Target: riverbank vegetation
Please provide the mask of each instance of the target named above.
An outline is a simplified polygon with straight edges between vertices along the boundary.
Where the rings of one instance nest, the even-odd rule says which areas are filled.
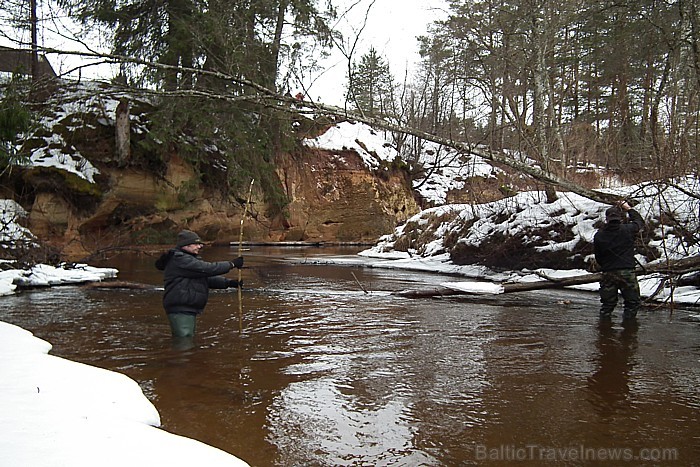
[[[112,47],[109,54],[87,53],[83,55],[119,63],[119,71],[112,79],[131,114],[131,151],[126,159],[113,153],[113,132],[100,140],[78,142],[64,138],[56,149],[65,151],[80,144],[102,147],[121,166],[153,165],[164,171],[163,160],[175,151],[194,166],[202,183],[215,186],[236,206],[250,178],[260,179],[267,209],[284,215],[289,193],[275,168],[279,153],[302,151],[301,139],[317,135],[338,120],[360,121],[383,133],[400,155],[398,166],[412,179],[419,205],[426,208],[455,201],[469,205],[464,211],[479,211],[481,205],[531,191],[541,192],[548,203],[555,203],[562,193],[573,193],[600,203],[611,203],[623,195],[607,188],[622,186],[680,186],[675,180],[698,175],[700,59],[700,13],[691,2],[672,1],[664,3],[546,2],[537,6],[517,0],[502,1],[496,9],[491,1],[448,2],[447,17],[435,23],[422,41],[420,72],[399,82],[391,73],[391,57],[380,57],[374,48],[362,57],[348,56],[347,106],[341,108],[314,101],[303,92],[293,97],[290,92],[302,84],[296,77],[313,70],[312,46],[328,47],[338,35],[329,27],[336,12],[310,0],[302,2],[254,2],[244,11],[237,5],[224,5],[216,13],[189,2],[166,2],[160,15],[150,15],[148,0],[135,9],[92,2],[56,2],[85,27],[99,34],[110,28],[117,33],[102,36]],[[477,219],[463,220],[459,228],[451,229],[451,254],[453,262],[480,262],[499,267],[516,267],[539,260],[533,252],[515,261],[512,252],[521,252],[525,234],[498,233],[474,251],[463,245]],[[418,188],[429,184],[455,164],[463,167],[458,186],[439,200],[426,199]],[[688,245],[697,245],[697,229],[688,218],[682,221],[660,208],[658,223],[682,234]],[[42,106],[31,99],[42,89],[55,90],[55,84],[34,78],[22,101],[38,123]],[[30,131],[3,138],[20,155],[28,156],[34,149]],[[476,156],[490,163],[495,175],[486,187],[483,177],[472,177],[468,168]],[[548,223],[537,236],[569,238],[570,233]],[[682,191],[692,205],[700,196],[696,184],[688,184]],[[419,225],[407,225],[415,237],[430,237]],[[139,120],[143,102],[151,106],[148,121]],[[635,200],[652,204],[660,194],[647,198],[642,189]],[[67,53],[34,45],[33,52]],[[23,15],[9,5],[2,10],[5,15]],[[198,195],[193,186],[192,193],[181,192],[184,202]],[[77,130],[65,122],[70,134]],[[232,31],[229,37],[215,31]]]

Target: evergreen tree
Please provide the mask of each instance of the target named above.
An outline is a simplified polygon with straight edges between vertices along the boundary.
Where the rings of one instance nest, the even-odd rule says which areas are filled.
[[[16,147],[18,135],[26,131],[30,128],[31,118],[30,112],[24,103],[29,98],[26,92],[29,88],[27,84],[19,76],[14,76],[11,80],[4,85],[0,90],[0,172],[16,163],[18,158]]]
[[[353,63],[349,78],[347,97],[354,107],[368,115],[376,116],[381,115],[386,115],[393,97],[393,78],[390,71],[389,66],[373,47],[368,52],[362,56],[359,63]]]
[[[276,86],[281,62],[288,59],[292,50],[299,50],[297,42],[307,40],[329,46],[332,32],[328,24],[336,12],[331,8],[321,11],[316,5],[319,0],[249,0],[239,1],[217,0],[56,0],[76,18],[88,25],[100,25],[112,31],[113,50],[116,54],[130,56],[149,62],[187,68],[183,70],[172,69],[149,71],[139,77],[153,83],[161,84],[167,90],[197,87],[225,89],[230,92],[241,91],[209,80],[198,80],[195,71],[199,68],[245,78],[274,90]],[[135,77],[134,70],[126,68]]]

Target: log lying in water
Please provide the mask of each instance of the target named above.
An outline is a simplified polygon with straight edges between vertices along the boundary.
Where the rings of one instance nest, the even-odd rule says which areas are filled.
[[[518,283],[508,283],[496,284],[474,281],[474,288],[464,284],[460,289],[456,283],[455,288],[445,287],[436,287],[427,289],[398,291],[393,294],[408,298],[424,298],[463,295],[495,295],[499,294],[556,288],[562,288],[596,282],[600,281],[602,273],[591,273],[582,275],[560,278],[553,278],[547,277],[541,281]],[[651,265],[635,270],[639,276],[655,273],[674,275],[684,274],[700,270],[700,255],[687,258]],[[484,284],[491,284],[491,287],[484,287]]]
[[[155,290],[156,286],[148,284],[126,281],[100,281],[98,282],[91,282],[83,285],[84,288],[103,289],[127,289],[131,290],[135,289],[140,290]]]

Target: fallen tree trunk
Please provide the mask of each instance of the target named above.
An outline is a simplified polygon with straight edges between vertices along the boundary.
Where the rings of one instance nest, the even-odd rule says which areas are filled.
[[[425,298],[464,295],[490,295],[557,288],[563,288],[571,286],[586,284],[600,281],[603,273],[592,273],[582,275],[560,278],[554,278],[543,276],[544,280],[540,281],[516,283],[502,283],[500,291],[496,292],[491,289],[485,292],[479,292],[477,287],[473,290],[461,290],[457,288],[443,287],[435,287],[426,289],[398,291],[392,294],[408,298]],[[636,270],[639,277],[650,274],[664,274],[670,276],[685,274],[700,271],[700,256],[686,258],[647,266]]]
[[[111,281],[100,281],[90,282],[83,285],[83,288],[98,289],[117,289],[140,290],[155,290],[157,287],[153,285],[134,282],[129,281],[109,280]]]

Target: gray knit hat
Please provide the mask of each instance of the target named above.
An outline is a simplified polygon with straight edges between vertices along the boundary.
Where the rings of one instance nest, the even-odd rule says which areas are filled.
[[[203,244],[202,240],[196,233],[188,230],[184,230],[179,232],[177,236],[177,241],[176,245],[178,248],[186,246],[192,244]]]

